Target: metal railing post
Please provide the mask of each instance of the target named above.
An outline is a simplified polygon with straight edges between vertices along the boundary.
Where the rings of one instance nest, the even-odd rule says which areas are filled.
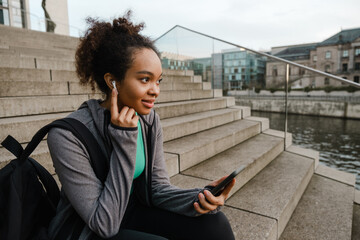
[[[287,133],[287,129],[288,113],[288,93],[289,75],[289,68],[290,68],[289,64],[286,64],[286,71],[285,88],[285,118],[284,135],[284,150],[286,150]]]

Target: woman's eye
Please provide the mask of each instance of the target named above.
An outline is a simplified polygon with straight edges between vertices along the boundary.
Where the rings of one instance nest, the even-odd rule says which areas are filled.
[[[149,78],[147,77],[143,78],[140,80],[145,83],[147,83],[149,80]]]
[[[157,79],[157,84],[160,84],[163,79],[159,79],[158,81]]]

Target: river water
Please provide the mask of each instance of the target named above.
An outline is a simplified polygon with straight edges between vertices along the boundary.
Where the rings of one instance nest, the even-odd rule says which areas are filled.
[[[320,154],[320,163],[330,167],[351,173],[356,175],[356,188],[360,191],[360,120],[356,120],[336,118],[301,115],[288,114],[288,132],[292,132],[293,144],[318,151]],[[284,129],[285,114],[265,112],[252,111],[252,116],[265,117],[270,119],[270,128],[283,131]]]

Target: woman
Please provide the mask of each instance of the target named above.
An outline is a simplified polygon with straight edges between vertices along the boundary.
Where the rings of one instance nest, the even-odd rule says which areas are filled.
[[[235,182],[230,183],[219,196],[215,197],[206,189],[180,189],[171,185],[166,171],[163,150],[162,132],[159,116],[152,110],[155,99],[159,96],[162,77],[161,62],[157,51],[151,40],[139,34],[144,24],[134,25],[130,20],[130,10],[125,16],[114,20],[113,24],[89,19],[90,27],[81,41],[76,53],[76,63],[77,73],[82,83],[96,84],[107,97],[104,101],[90,100],[82,104],[80,108],[68,116],[79,120],[89,128],[110,160],[109,173],[104,183],[97,179],[89,161],[89,156],[84,146],[68,131],[61,129],[51,129],[48,138],[48,144],[55,168],[62,185],[61,198],[56,215],[49,227],[49,236],[54,239],[66,226],[66,238],[91,239],[111,238],[118,239],[164,239],[160,236],[171,239],[234,239],[233,234],[227,218],[217,209],[223,204]],[[86,225],[78,232],[65,225],[74,208]],[[215,187],[223,178],[210,184]]]

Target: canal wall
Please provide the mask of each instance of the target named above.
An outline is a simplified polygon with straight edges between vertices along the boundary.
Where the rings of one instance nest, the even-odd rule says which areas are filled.
[[[288,113],[322,116],[337,117],[343,118],[360,119],[360,103],[343,101],[336,101],[308,99],[288,99]],[[285,112],[285,99],[269,98],[264,97],[260,98],[253,97],[255,98],[240,96],[236,96],[236,104],[238,105],[251,107],[252,110],[274,112]]]

